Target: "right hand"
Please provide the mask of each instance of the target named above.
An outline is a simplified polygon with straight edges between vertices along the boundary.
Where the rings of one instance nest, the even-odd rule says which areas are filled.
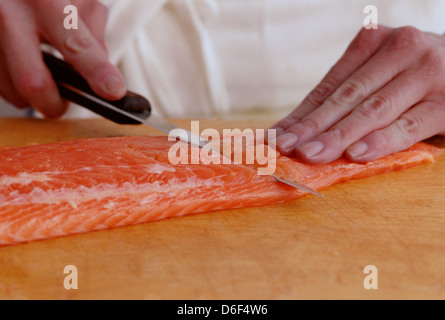
[[[40,44],[44,42],[48,43],[58,50],[71,65],[87,80],[93,91],[102,97],[109,100],[117,100],[123,97],[126,92],[124,80],[118,69],[109,62],[104,40],[105,28],[108,13],[107,8],[95,0],[1,0],[0,8],[0,95],[9,102],[19,108],[34,107],[49,118],[58,118],[66,112],[67,104],[60,96],[56,85],[49,71],[43,61]],[[63,23],[65,18],[64,7],[71,4],[77,7],[79,15],[79,29],[65,30]]]

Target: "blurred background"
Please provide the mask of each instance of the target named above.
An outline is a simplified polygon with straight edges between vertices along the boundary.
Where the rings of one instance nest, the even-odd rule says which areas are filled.
[[[411,25],[423,30],[443,34],[445,30],[445,0],[381,0],[377,1],[347,0],[190,0],[104,0],[110,11],[107,36],[110,58],[123,72],[129,89],[145,96],[151,101],[157,114],[173,118],[194,118],[279,119],[293,110],[342,55],[349,43],[363,26],[365,5],[373,4],[378,8],[379,24],[395,27]],[[0,104],[0,117],[40,116],[29,110],[17,110],[1,99]],[[90,112],[73,105],[64,117],[76,118],[95,117]]]

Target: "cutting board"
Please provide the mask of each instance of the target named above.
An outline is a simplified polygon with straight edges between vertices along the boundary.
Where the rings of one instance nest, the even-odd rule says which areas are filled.
[[[324,199],[310,195],[289,203],[260,207],[212,212],[139,225],[7,247],[0,247],[0,299],[401,299],[445,299],[445,157],[442,156],[434,165],[424,165],[400,172],[391,173],[337,185],[324,190]],[[55,121],[14,119],[0,119],[0,146],[14,146],[90,137],[102,137],[126,135],[159,135],[159,131],[139,126],[119,126],[104,120],[73,120]],[[202,120],[201,128],[266,128],[273,122]],[[65,289],[65,277],[74,275],[63,273],[68,264],[77,267],[78,289]],[[378,289],[365,289],[365,279],[370,274]],[[445,146],[445,138],[432,139],[436,145]],[[368,264],[377,267],[368,275],[363,272]],[[177,124],[190,128],[190,121],[178,120]]]

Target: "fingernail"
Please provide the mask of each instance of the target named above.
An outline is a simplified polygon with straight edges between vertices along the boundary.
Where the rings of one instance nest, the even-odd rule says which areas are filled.
[[[299,150],[303,153],[309,158],[311,158],[319,154],[324,148],[324,144],[320,141],[314,141],[309,143],[308,143],[300,147]]]
[[[287,151],[294,147],[298,140],[298,136],[296,134],[290,133],[285,133],[277,138],[277,146],[279,146],[282,150]]]
[[[368,145],[364,142],[360,141],[355,143],[351,146],[349,147],[347,151],[351,157],[355,158],[364,155],[368,150]]]
[[[109,76],[105,81],[105,87],[108,92],[114,94],[118,94],[122,93],[125,89],[125,86],[123,82],[120,77],[116,76]]]

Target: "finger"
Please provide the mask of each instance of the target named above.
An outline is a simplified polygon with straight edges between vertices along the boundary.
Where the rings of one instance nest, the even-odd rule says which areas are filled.
[[[73,2],[79,9],[79,13],[91,33],[102,46],[106,51],[105,39],[106,25],[108,17],[108,9],[105,5],[100,2],[95,0],[91,0],[85,1],[86,0],[81,0],[79,4],[76,3],[80,1]]]
[[[323,103],[351,74],[359,68],[379,50],[389,35],[392,29],[382,26],[376,30],[368,30],[363,28],[351,43],[343,55],[316,87],[291,114],[277,123],[272,128],[277,130],[278,135],[282,134],[292,125],[300,121],[308,114]]]
[[[388,83],[401,72],[411,66],[413,58],[418,56],[428,49],[428,46],[419,46],[415,49],[411,49],[407,54],[407,45],[416,43],[419,37],[424,37],[421,32],[413,28],[407,28],[394,34],[388,44],[387,44],[339,87],[321,106],[309,114],[300,122],[290,127],[287,132],[293,134],[296,141],[295,145],[300,145],[326,131],[345,117],[365,98],[368,97]],[[286,154],[292,152],[292,149],[286,149],[281,146],[278,141],[279,150]]]
[[[297,131],[314,131],[310,128],[316,124],[309,120],[296,127],[296,132],[293,131],[294,126],[325,102],[328,97],[330,97],[347,78],[366,63],[383,45],[390,34],[392,29],[384,27],[374,30],[368,30],[363,28],[350,45],[343,56],[318,85],[291,114],[272,127],[277,129],[277,147],[280,152],[285,155],[289,155],[295,148],[298,143],[302,140]]]
[[[418,142],[431,137],[445,130],[445,99],[442,104],[431,101],[422,102],[408,111],[386,128],[374,132],[365,137],[348,148],[345,154],[350,160],[357,162],[365,162],[374,160],[390,154],[398,152],[406,149]]]
[[[0,52],[0,95],[7,101],[11,104],[20,109],[26,108],[30,106],[28,102],[21,98],[19,93],[14,89],[13,82],[9,74],[8,67],[6,66],[5,59],[3,52]]]
[[[430,85],[430,81],[426,77],[422,79],[422,74],[419,70],[415,69],[403,73],[383,88],[368,98],[351,112],[348,116],[335,125],[327,131],[316,137],[308,143],[301,146],[297,147],[296,152],[299,158],[311,163],[326,163],[340,158],[349,146],[369,133],[387,126],[424,97],[429,89]]]
[[[65,58],[88,82],[91,87],[97,94],[106,99],[115,100],[122,98],[126,92],[124,80],[118,69],[109,62],[107,53],[102,46],[91,33],[83,20],[79,18],[78,24],[78,29],[66,29],[62,27],[64,16],[59,13],[63,11],[64,3],[60,1],[53,1],[45,0],[45,2],[50,2],[51,10],[46,9],[39,14],[50,22],[51,20],[51,25],[47,23],[40,23],[45,37],[54,47],[60,51]]]
[[[40,43],[37,35],[31,25],[27,23],[28,19],[24,11],[11,9],[6,17],[3,18],[2,33],[0,40],[6,61],[9,76],[16,91],[20,97],[48,117],[53,118],[61,116],[66,110],[67,106],[62,100],[59,94],[51,75],[44,64],[40,48]],[[16,21],[23,21],[18,28]]]

